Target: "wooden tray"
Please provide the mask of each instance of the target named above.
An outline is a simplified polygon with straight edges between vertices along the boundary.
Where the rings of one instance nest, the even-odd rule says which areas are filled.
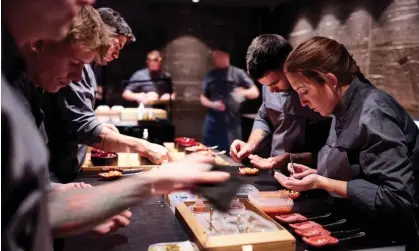
[[[195,202],[187,202],[179,203],[176,207],[175,215],[179,221],[193,240],[202,250],[211,251],[242,251],[241,247],[244,245],[252,245],[254,251],[275,251],[279,250],[284,251],[296,251],[296,240],[288,231],[252,204],[247,199],[239,199],[245,205],[246,209],[254,212],[273,223],[278,227],[277,231],[268,232],[235,234],[222,236],[209,236],[199,223],[195,216],[187,207]]]
[[[172,142],[166,142],[162,144],[168,149],[168,151],[171,153],[174,160],[174,161],[178,161],[182,160],[185,156],[185,153],[183,152],[178,152],[176,148],[175,149],[175,144]],[[225,155],[218,155],[215,157],[215,161],[217,165],[225,166],[229,166],[232,164],[228,161],[226,160],[227,156]]]
[[[82,172],[100,172],[110,168],[114,168],[116,167],[120,168],[124,170],[133,171],[146,171],[159,166],[153,164],[145,158],[141,157],[140,159],[137,153],[118,153],[118,166],[94,166],[91,162],[91,153],[87,153],[84,164],[82,166]]]

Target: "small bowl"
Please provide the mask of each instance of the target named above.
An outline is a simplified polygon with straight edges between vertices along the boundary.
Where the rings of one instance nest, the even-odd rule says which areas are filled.
[[[174,139],[175,147],[179,152],[184,152],[185,150],[185,148],[195,146],[199,144],[194,138],[183,137],[179,137]]]
[[[92,151],[91,157],[91,161],[94,166],[117,166],[118,164],[118,156],[116,153],[98,152],[93,153]]]
[[[206,213],[210,212],[211,208],[211,206],[207,204],[204,204],[201,206],[196,207],[195,204],[193,204],[188,207],[191,212],[195,214],[199,214]]]

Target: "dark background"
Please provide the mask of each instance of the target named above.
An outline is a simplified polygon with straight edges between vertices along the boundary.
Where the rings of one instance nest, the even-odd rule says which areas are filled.
[[[247,0],[202,0],[196,4],[189,0],[98,0],[96,7],[108,6],[120,12],[133,29],[138,41],[127,46],[121,52],[119,60],[112,62],[106,69],[104,78],[100,82],[105,85],[107,102],[111,105],[122,103],[120,81],[129,78],[134,71],[145,66],[146,52],[157,48],[163,52],[164,67],[172,76],[179,101],[175,103],[174,120],[177,135],[195,137],[202,140],[202,127],[205,110],[199,102],[200,87],[203,76],[213,67],[209,56],[210,48],[214,45],[226,47],[231,51],[232,64],[245,69],[245,52],[252,38],[262,33],[278,33],[289,39],[294,46],[312,36],[318,35],[333,38],[346,45],[357,61],[364,73],[376,86],[385,90],[396,98],[412,115],[415,119],[419,119],[419,0]],[[255,113],[260,103],[259,100],[246,103],[244,112]]]

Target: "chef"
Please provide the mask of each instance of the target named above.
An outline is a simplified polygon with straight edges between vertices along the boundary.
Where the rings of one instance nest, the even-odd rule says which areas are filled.
[[[203,81],[200,99],[202,105],[208,109],[204,124],[204,144],[210,146],[218,145],[220,150],[228,150],[230,145],[234,139],[241,139],[241,130],[240,103],[245,99],[255,99],[259,96],[259,92],[253,81],[249,77],[246,72],[230,64],[230,54],[225,50],[221,49],[217,49],[212,52],[213,61],[216,68],[207,73]]]
[[[417,224],[419,155],[419,130],[405,109],[390,95],[376,88],[364,77],[355,61],[344,46],[334,40],[323,37],[314,37],[301,44],[289,55],[285,64],[285,73],[292,87],[298,94],[302,105],[307,106],[323,116],[335,115],[336,119],[335,129],[336,137],[333,148],[347,156],[347,165],[329,165],[313,170],[303,165],[296,165],[292,178],[276,172],[275,177],[283,186],[296,191],[303,191],[318,188],[347,199],[355,206],[384,225],[393,229],[392,236],[406,242],[409,250],[419,250],[419,236]]]
[[[291,153],[295,161],[315,166],[317,153],[326,141],[331,119],[322,117],[317,113],[301,105],[297,94],[291,87],[283,71],[283,65],[292,48],[288,41],[276,34],[264,34],[255,38],[251,43],[247,51],[246,59],[248,72],[253,79],[257,79],[263,85],[262,92],[262,98],[263,102],[258,111],[251,134],[247,142],[235,139],[230,148],[230,154],[233,159],[238,162],[248,157],[254,166],[265,169],[285,167],[290,160]],[[261,158],[255,153],[266,140],[271,141],[271,158]]]
[[[149,142],[120,134],[115,126],[98,121],[95,114],[94,109],[96,85],[96,79],[90,65],[86,64],[83,69],[82,80],[79,82],[73,82],[61,89],[56,93],[47,93],[43,101],[46,114],[46,127],[49,139],[49,147],[51,154],[51,161],[50,166],[54,173],[60,181],[67,182],[71,181],[75,178],[84,162],[88,145],[111,152],[126,152],[124,151],[136,152],[156,163],[161,163],[166,160],[171,160],[166,148]],[[124,47],[126,43],[134,41],[135,39],[129,26],[119,13],[109,8],[100,8],[98,11],[104,23],[113,29],[115,33],[110,37],[111,44],[105,57],[103,57],[103,63],[109,62],[118,57],[120,50]]]
[[[138,103],[146,103],[150,101],[163,100],[169,100],[171,94],[171,99],[175,99],[175,94],[171,90],[172,86],[170,74],[162,69],[162,61],[163,59],[159,51],[153,50],[148,53],[146,62],[147,66],[146,68],[136,71],[129,80],[133,82],[127,84],[122,95],[123,98],[128,101],[134,101]]]

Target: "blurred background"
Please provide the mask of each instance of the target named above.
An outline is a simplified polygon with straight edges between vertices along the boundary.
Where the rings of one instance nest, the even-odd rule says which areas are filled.
[[[398,100],[409,112],[415,120],[419,120],[419,0],[198,0],[97,0],[96,7],[110,7],[120,12],[132,28],[138,40],[122,49],[119,60],[112,61],[104,70],[98,81],[104,88],[105,104],[112,105],[123,104],[121,80],[127,80],[137,70],[146,66],[146,55],[148,51],[156,49],[162,52],[164,69],[171,74],[177,99],[173,107],[173,122],[176,129],[175,136],[190,136],[202,141],[202,128],[205,110],[199,101],[200,89],[204,75],[213,68],[210,52],[211,46],[221,45],[230,51],[232,65],[245,69],[245,54],[248,46],[253,38],[262,33],[276,33],[285,37],[295,46],[312,36],[326,36],[337,40],[345,45],[354,56],[364,73],[377,87],[385,90]],[[262,101],[261,100],[247,101],[242,108],[244,114],[255,114]],[[244,139],[246,141],[253,120],[243,120]]]

